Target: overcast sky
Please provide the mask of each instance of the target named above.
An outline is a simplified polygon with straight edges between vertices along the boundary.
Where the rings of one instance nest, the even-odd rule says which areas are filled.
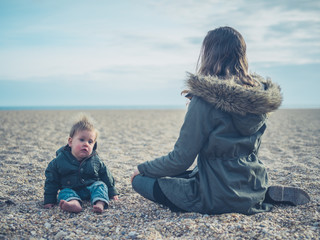
[[[183,106],[186,102],[180,95],[187,72],[194,73],[202,41],[208,31],[221,26],[232,26],[243,35],[247,44],[249,70],[270,78],[281,85],[284,97],[283,107],[320,107],[320,73],[320,1],[272,0],[236,0],[232,1],[216,0],[121,0],[117,1],[101,0],[84,1],[80,0],[0,0],[0,106],[30,106],[151,105]]]

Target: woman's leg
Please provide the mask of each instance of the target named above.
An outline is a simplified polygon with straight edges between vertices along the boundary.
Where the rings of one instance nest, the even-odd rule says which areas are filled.
[[[148,199],[157,203],[159,203],[168,207],[171,211],[178,212],[186,212],[175,205],[165,196],[160,187],[156,178],[152,178],[139,175],[137,175],[133,180],[132,185],[133,189],[138,193],[144,197]]]
[[[165,206],[169,207],[170,210],[174,212],[186,212],[186,211],[181,209],[174,204],[165,196],[160,187],[158,183],[158,181],[156,181],[154,185],[154,196],[157,202]]]
[[[154,185],[156,181],[156,179],[140,175],[136,175],[138,176],[135,176],[132,182],[132,186],[135,191],[144,197],[152,201],[155,201],[154,195],[153,193]]]

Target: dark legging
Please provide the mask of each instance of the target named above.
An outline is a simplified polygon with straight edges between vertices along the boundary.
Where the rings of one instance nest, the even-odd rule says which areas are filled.
[[[160,187],[157,179],[139,175],[137,175],[133,180],[132,185],[133,189],[138,193],[144,197],[150,200],[163,205],[169,207],[170,210],[176,212],[186,212],[175,205],[165,196]]]
[[[144,197],[154,202],[159,203],[168,207],[171,211],[178,212],[187,212],[181,209],[174,204],[165,196],[160,187],[158,183],[158,179],[144,176],[138,174],[133,180],[132,185],[134,190]],[[310,197],[304,190],[297,188],[290,187],[286,187],[270,186],[267,191],[265,197],[264,203],[275,204],[282,204],[299,205],[304,204],[310,201]],[[174,177],[183,178],[189,178],[191,173],[189,171]]]

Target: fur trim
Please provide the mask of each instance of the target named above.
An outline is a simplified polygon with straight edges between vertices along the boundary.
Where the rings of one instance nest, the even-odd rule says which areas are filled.
[[[213,105],[217,108],[227,112],[245,115],[248,113],[257,114],[265,114],[274,111],[279,108],[282,102],[282,96],[280,86],[274,83],[269,79],[264,79],[258,75],[254,74],[250,75],[262,85],[257,87],[247,88],[243,87],[236,78],[222,79],[215,76],[204,76],[194,75],[189,73],[186,83],[192,95],[200,97]]]

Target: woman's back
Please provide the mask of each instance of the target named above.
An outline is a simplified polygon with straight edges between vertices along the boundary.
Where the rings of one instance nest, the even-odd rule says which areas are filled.
[[[282,96],[278,85],[257,75],[248,75],[248,66],[246,56],[246,45],[240,33],[229,27],[222,27],[208,32],[203,42],[198,62],[196,75],[190,74],[187,80],[187,90],[183,91],[191,101],[177,140],[173,150],[167,155],[140,164],[132,176],[134,189],[150,199],[166,205],[174,209],[211,214],[234,212],[249,214],[270,210],[271,205],[264,202],[268,187],[268,179],[266,169],[259,159],[258,154],[262,135],[266,128],[265,121],[269,113],[276,110],[281,104]],[[273,188],[273,198],[283,200],[282,188]],[[186,171],[193,163],[197,157],[197,166],[191,174],[186,176]],[[308,196],[303,192],[301,200],[295,202],[304,203],[308,201]],[[289,193],[298,193],[299,191],[289,189]]]
[[[192,162],[195,156],[198,155],[197,163],[198,171],[194,179],[183,180],[172,178],[158,179],[159,185],[169,200],[181,208],[190,211],[209,213],[239,212],[249,214],[264,211],[269,208],[263,202],[268,185],[268,178],[264,165],[259,161],[258,154],[262,135],[266,128],[266,113],[276,106],[280,105],[282,98],[277,84],[266,84],[267,88],[255,87],[248,89],[230,79],[219,79],[215,77],[196,76],[191,74],[188,80],[189,93],[192,97],[187,114],[174,150],[168,156],[167,164],[172,158],[182,166],[186,163]],[[265,98],[259,106],[248,104],[248,94],[251,100]],[[142,170],[148,174],[151,168],[159,169],[159,165],[155,163]],[[265,86],[263,80],[259,86]],[[235,88],[239,88],[235,96]],[[165,171],[170,177],[170,171]]]

